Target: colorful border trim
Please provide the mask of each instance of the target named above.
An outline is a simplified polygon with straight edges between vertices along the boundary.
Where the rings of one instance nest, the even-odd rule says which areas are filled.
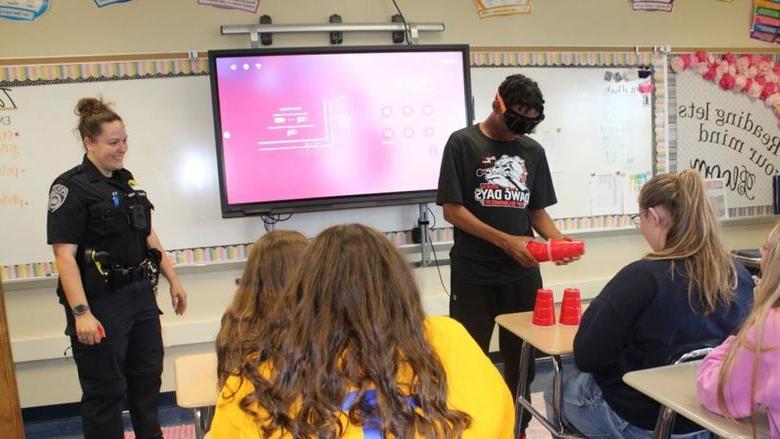
[[[107,62],[94,62],[59,64],[0,66],[0,84],[6,86],[28,86],[99,81],[143,79],[188,76],[199,76],[208,74],[208,64],[206,59],[187,59],[151,60]]]
[[[527,67],[546,66],[602,66],[651,65],[653,60],[653,53],[649,52],[559,52],[555,51],[545,52],[501,51],[471,51],[471,65],[476,67],[491,66],[523,66]]]

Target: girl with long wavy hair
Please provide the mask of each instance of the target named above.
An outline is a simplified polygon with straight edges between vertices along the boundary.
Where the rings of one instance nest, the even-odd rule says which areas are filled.
[[[375,438],[512,438],[514,423],[513,401],[501,375],[460,324],[446,317],[425,317],[410,264],[384,235],[366,226],[353,224],[330,227],[315,238],[303,255],[301,268],[295,275],[271,318],[264,321],[258,333],[258,353],[245,357],[237,373],[228,378],[220,394],[210,435],[214,438]]]
[[[261,323],[266,319],[282,293],[293,273],[299,267],[302,254],[308,244],[308,240],[298,231],[271,231],[260,237],[255,243],[250,252],[233,299],[222,318],[221,327],[216,340],[219,381],[222,385],[229,375],[238,371],[245,356],[257,352],[258,334]]]
[[[699,174],[691,170],[655,176],[642,187],[639,197],[639,214],[633,219],[651,250],[645,257],[626,266],[611,279],[585,312],[574,341],[575,367],[567,368],[563,384],[563,411],[566,422],[588,437],[621,438],[651,438],[659,410],[659,404],[622,382],[622,376],[627,372],[667,364],[674,351],[682,346],[713,340],[722,340],[738,328],[748,313],[752,300],[753,281],[746,269],[734,262],[722,243],[719,226]],[[698,425],[678,417],[672,437],[709,437]],[[546,392],[545,397],[549,402],[551,393]]]
[[[780,439],[780,225],[776,225],[761,249],[761,279],[754,291],[754,304],[746,321],[736,336],[731,336],[705,358],[699,370],[697,386],[699,398],[703,405],[710,410],[733,419],[751,416],[754,437],[757,437],[757,407],[762,404],[766,409],[772,439]]]

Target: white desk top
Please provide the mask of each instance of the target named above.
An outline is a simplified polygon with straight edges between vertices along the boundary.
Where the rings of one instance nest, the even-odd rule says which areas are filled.
[[[752,438],[752,430],[749,419],[742,419],[737,423],[733,423],[724,417],[709,411],[700,404],[697,397],[696,382],[696,375],[700,362],[698,361],[631,372],[624,375],[623,381],[627,384],[679,414],[704,427],[721,437],[737,439],[743,438],[748,439]],[[769,437],[769,431],[766,417],[758,415],[758,437],[763,438]]]
[[[499,325],[533,346],[542,352],[549,355],[565,355],[573,353],[573,341],[579,326],[575,325],[565,325],[558,323],[552,326],[537,326],[532,323],[533,311],[507,314],[503,314],[496,317],[495,321]],[[556,306],[556,316],[560,317],[560,305]],[[582,308],[583,314],[588,305],[583,303]]]
[[[211,406],[215,405],[218,397],[217,358],[214,352],[204,354],[190,355],[179,357],[174,360],[174,368],[177,406],[187,408],[194,408]]]

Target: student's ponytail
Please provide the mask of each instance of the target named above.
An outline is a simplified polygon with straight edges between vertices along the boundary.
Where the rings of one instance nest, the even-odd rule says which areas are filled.
[[[697,298],[704,315],[713,312],[719,302],[727,306],[732,302],[737,282],[737,275],[733,260],[721,242],[719,225],[705,191],[703,180],[697,172],[692,170],[686,170],[679,173],[662,174],[651,179],[641,190],[639,199],[640,209],[662,206],[670,212],[669,227],[664,248],[646,255],[649,260],[670,260],[674,263],[681,262],[685,274],[689,280],[689,299]]]

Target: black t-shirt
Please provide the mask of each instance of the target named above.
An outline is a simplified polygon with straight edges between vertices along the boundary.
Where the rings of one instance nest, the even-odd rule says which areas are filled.
[[[447,142],[443,155],[438,187],[437,204],[453,203],[462,205],[483,222],[510,235],[533,236],[528,210],[543,209],[557,202],[551,176],[544,149],[536,141],[525,135],[509,141],[497,141],[486,136],[476,124],[454,132]],[[450,253],[453,275],[470,282],[482,284],[498,284],[511,282],[524,276],[530,270],[521,266],[501,249],[456,227],[454,235],[454,245]]]
[[[720,303],[711,314],[704,315],[695,298],[693,308],[688,297],[688,279],[677,262],[675,273],[671,272],[671,262],[663,260],[640,260],[626,266],[610,280],[584,313],[574,341],[574,357],[580,371],[592,373],[611,409],[628,422],[643,429],[652,430],[657,419],[659,404],[623,382],[622,377],[627,372],[665,365],[664,355],[673,347],[708,340],[722,340],[739,328],[750,309],[752,302],[753,279],[741,264],[735,264],[738,276],[733,302],[727,307]],[[674,433],[686,433],[700,429],[694,424],[678,416]]]
[[[47,227],[47,240],[49,244],[59,243],[78,244],[76,259],[86,288],[85,272],[85,249],[109,252],[111,263],[126,267],[137,265],[147,257],[147,247],[146,240],[151,230],[151,210],[153,206],[146,196],[146,192],[138,187],[131,173],[124,169],[113,172],[112,177],[105,177],[85,155],[82,163],[56,178],[50,189],[48,206]],[[142,211],[145,219],[140,218]],[[61,285],[57,290],[61,292]]]

